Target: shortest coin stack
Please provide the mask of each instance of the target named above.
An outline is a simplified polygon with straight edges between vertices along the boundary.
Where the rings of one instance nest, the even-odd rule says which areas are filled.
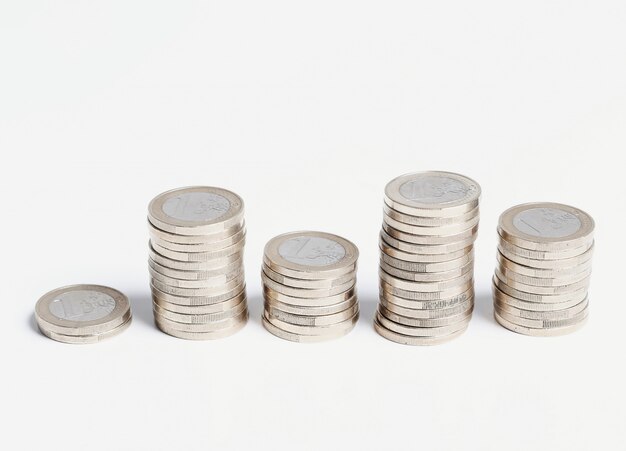
[[[108,287],[96,285],[73,285],[54,290],[44,295],[36,304],[35,313],[36,321],[42,333],[51,339],[66,343],[78,344],[95,343],[124,331],[131,323],[132,318],[129,302],[126,296],[117,290]]]
[[[262,322],[269,332],[283,339],[298,342],[316,342],[343,336],[352,330],[359,317],[359,309],[355,287],[358,253],[356,246],[347,240],[335,235],[319,232],[294,232],[278,236],[269,241],[265,248],[262,275],[264,290],[265,308]]]
[[[497,264],[493,281],[494,318],[504,327],[518,333],[534,336],[555,336],[570,333],[581,327],[588,317],[588,291],[594,240],[593,236],[594,220],[586,213],[570,206],[553,203],[530,203],[511,208],[501,215],[498,227],[498,245]]]

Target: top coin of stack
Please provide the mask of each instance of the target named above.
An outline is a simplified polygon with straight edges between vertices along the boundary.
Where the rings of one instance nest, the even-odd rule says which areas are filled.
[[[36,304],[35,317],[38,325],[43,334],[52,339],[60,342],[78,344],[94,343],[118,334],[128,328],[132,319],[129,301],[125,295],[112,288],[96,285],[73,285],[54,290],[42,296]]]
[[[374,325],[378,333],[388,339],[402,344],[419,345],[431,345],[448,341],[465,331],[471,318],[474,302],[473,271],[474,267],[473,246],[478,231],[480,186],[474,181],[459,174],[432,171],[404,175],[392,180],[385,188],[383,225],[380,235],[380,302]]]
[[[519,333],[535,336],[551,336],[562,335],[576,330],[583,325],[588,315],[588,291],[594,240],[593,235],[594,221],[587,213],[570,206],[554,203],[530,203],[517,206],[505,211],[500,217],[498,228],[498,246],[497,263],[493,283],[495,318],[503,327]]]
[[[298,342],[316,342],[345,335],[352,330],[358,319],[359,310],[355,287],[358,253],[356,246],[347,240],[335,235],[319,232],[294,232],[275,237],[265,246],[262,274],[264,289],[265,309],[263,317],[263,324],[269,332],[281,338]]]
[[[198,340],[219,338],[231,335],[243,327],[248,318],[243,261],[245,230],[243,202],[239,196],[224,189],[212,187],[190,187],[169,191],[159,195],[150,202],[148,220],[150,239],[150,252],[149,265],[155,322],[162,331],[175,337]]]

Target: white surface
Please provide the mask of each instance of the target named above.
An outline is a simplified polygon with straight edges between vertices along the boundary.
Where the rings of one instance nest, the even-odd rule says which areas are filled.
[[[626,305],[622,291],[624,240],[624,165],[618,159],[626,147],[626,4],[622,1],[530,1],[384,2],[328,1],[128,2],[3,2],[0,6],[0,148],[2,152],[2,297],[1,448],[58,450],[165,449],[197,450],[296,449],[552,450],[623,449],[625,410],[623,328]],[[481,231],[477,246],[477,307],[468,332],[453,343],[431,348],[412,348],[391,343],[376,335],[371,325],[377,298],[377,242],[384,184],[401,173],[428,169],[457,171],[475,178],[483,187]],[[232,188],[246,200],[248,231],[246,263],[252,319],[235,337],[215,342],[190,342],[171,338],[153,327],[148,287],[145,215],[150,198],[167,189],[196,183]],[[580,332],[563,338],[537,339],[509,333],[493,321],[489,285],[495,262],[495,230],[498,214],[513,204],[537,200],[570,203],[591,213],[597,222],[590,323]],[[263,244],[274,235],[296,229],[318,229],[343,235],[357,244],[361,251],[359,281],[362,317],[354,332],[342,339],[320,345],[298,345],[277,339],[261,328],[260,267]],[[69,346],[46,339],[34,330],[32,314],[35,301],[46,291],[70,283],[98,283],[116,287],[130,296],[136,321],[123,335],[97,345]]]

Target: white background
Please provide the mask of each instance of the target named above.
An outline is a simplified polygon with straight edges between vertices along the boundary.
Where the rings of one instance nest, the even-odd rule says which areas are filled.
[[[2,209],[1,289],[2,293],[1,449],[92,450],[132,449],[231,450],[409,449],[440,450],[623,449],[626,406],[623,328],[626,302],[621,284],[624,268],[624,165],[618,161],[626,148],[626,3],[622,1],[314,1],[127,1],[3,2],[0,6],[0,129]],[[384,340],[373,331],[372,320],[377,300],[377,234],[381,223],[383,187],[401,173],[429,169],[456,170],[482,184],[481,228],[476,257],[476,309],[468,332],[452,343],[430,348],[401,346]],[[246,263],[251,320],[244,330],[227,340],[193,343],[169,337],[153,327],[148,285],[146,212],[149,199],[167,189],[195,184],[216,185],[234,190],[245,199],[248,228]],[[539,200],[570,203],[591,213],[597,222],[590,322],[577,334],[549,340],[520,336],[501,328],[493,320],[489,285],[495,262],[495,229],[499,213],[514,204]],[[263,246],[273,235],[297,229],[317,229],[346,236],[360,247],[359,291],[363,316],[354,331],[343,339],[316,345],[300,345],[276,339],[261,327],[260,271]],[[73,346],[54,342],[37,333],[32,315],[36,299],[51,289],[71,283],[100,283],[118,288],[131,297],[135,323],[123,335],[97,345]]]

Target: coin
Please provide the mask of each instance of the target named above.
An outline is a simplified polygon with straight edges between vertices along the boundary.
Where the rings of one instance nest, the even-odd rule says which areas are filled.
[[[391,321],[383,316],[377,311],[376,316],[377,322],[382,326],[396,333],[404,335],[422,337],[438,337],[448,335],[465,329],[469,321],[468,318],[451,325],[436,327],[415,327],[407,326]]]
[[[386,339],[394,342],[407,345],[420,346],[436,345],[448,342],[459,336],[465,332],[465,329],[461,329],[457,331],[447,335],[435,337],[419,337],[400,334],[388,329],[380,324],[376,318],[374,321],[374,327],[377,333]]]
[[[450,297],[445,297],[441,299],[419,300],[408,299],[393,295],[387,291],[382,286],[379,297],[397,306],[409,309],[415,309],[432,310],[445,309],[464,304],[469,301],[473,303],[474,293],[473,285],[467,287],[466,291],[454,295]]]
[[[575,267],[581,264],[589,262],[593,255],[593,244],[589,249],[582,254],[573,257],[558,259],[537,259],[527,258],[519,255],[506,249],[499,247],[498,250],[504,257],[516,263],[530,267],[540,269],[550,269],[555,270]]]
[[[358,313],[358,304],[355,304],[351,307],[343,311],[334,314],[324,315],[317,315],[313,316],[307,315],[302,315],[287,313],[273,307],[270,303],[265,309],[268,318],[274,318],[289,324],[312,327],[319,326],[329,326],[341,323],[351,318]]]
[[[179,270],[169,268],[149,259],[149,267],[161,274],[168,277],[175,279],[195,281],[200,281],[232,273],[243,272],[243,263],[241,259],[237,260],[232,263],[218,269],[205,271]]]
[[[549,302],[523,301],[508,295],[500,290],[494,285],[492,285],[493,290],[494,302],[503,302],[510,306],[521,309],[530,311],[541,312],[558,311],[572,307],[578,304],[587,298],[587,290],[582,290],[577,294],[565,298],[565,300],[558,302]]]
[[[413,235],[430,236],[437,236],[439,237],[452,235],[463,234],[477,226],[479,221],[479,216],[463,222],[450,224],[443,226],[422,226],[407,224],[396,220],[385,214],[384,217],[384,223],[388,225],[395,230]]]
[[[473,271],[464,274],[456,278],[448,280],[436,282],[416,282],[397,278],[387,273],[380,267],[379,272],[380,279],[389,285],[399,289],[422,293],[442,292],[467,283],[473,279]]]
[[[462,313],[446,317],[438,318],[416,318],[400,315],[387,309],[381,304],[379,304],[378,313],[392,322],[415,328],[452,326],[451,325],[470,319],[473,307]]]
[[[247,307],[246,299],[244,298],[236,305],[228,310],[210,313],[181,313],[170,311],[162,307],[157,302],[153,303],[154,314],[166,319],[180,323],[193,324],[199,324],[212,323],[231,318],[240,316]]]
[[[270,333],[287,340],[298,342],[307,342],[320,341],[341,336],[352,330],[359,316],[359,308],[355,287],[358,250],[354,244],[344,238],[332,234],[321,232],[304,231],[283,234],[273,238],[265,246],[261,276],[265,301],[264,305],[263,324]]]
[[[384,280],[380,279],[380,287],[383,292],[393,295],[393,296],[407,300],[416,301],[430,301],[448,299],[464,293],[473,287],[473,279],[463,284],[441,291],[425,292],[402,289],[389,284]]]
[[[354,280],[356,277],[356,273],[349,273],[343,276],[337,278],[319,279],[299,279],[285,276],[274,271],[265,265],[263,265],[262,268],[263,273],[277,283],[295,288],[316,289],[335,288],[333,287],[344,285]]]
[[[448,244],[461,243],[466,241],[475,239],[476,234],[478,230],[478,226],[475,226],[463,232],[453,235],[420,235],[403,232],[396,229],[386,223],[383,223],[382,228],[388,235],[397,240],[403,241],[407,243],[415,244],[423,246],[426,245],[444,245]]]
[[[152,199],[148,208],[150,222],[156,227],[166,232],[179,235],[198,235],[218,233],[243,222],[243,200],[235,194],[222,188],[197,186],[197,187],[180,188],[165,192]]]
[[[479,215],[479,211],[478,207],[468,212],[458,216],[444,217],[431,217],[417,216],[405,214],[395,210],[385,203],[383,207],[383,214],[395,220],[409,225],[426,226],[443,226],[460,223],[471,220]]]
[[[426,273],[422,272],[408,271],[398,269],[391,266],[381,259],[379,263],[380,268],[386,273],[396,278],[417,282],[441,282],[458,278],[468,273],[473,272],[474,267],[473,262],[468,263],[460,268],[446,271]]]
[[[267,266],[273,270],[284,275],[300,279],[313,278],[317,279],[339,277],[353,271],[358,258],[358,250],[355,245],[342,237],[322,232],[306,232],[293,232],[277,236],[269,241],[265,247],[264,253],[267,257]],[[289,273],[283,272],[282,268],[291,272]]]
[[[357,299],[355,295],[346,300],[335,304],[313,307],[294,306],[294,305],[281,302],[275,299],[269,294],[265,292],[265,304],[266,308],[271,308],[279,310],[286,313],[309,316],[317,316],[330,315],[344,311],[352,307],[357,304]]]
[[[297,307],[319,307],[335,305],[336,304],[352,298],[356,296],[356,289],[354,286],[348,290],[332,296],[308,298],[286,295],[272,289],[264,284],[263,290],[265,298],[270,297],[284,303]]]
[[[478,207],[479,198],[481,190],[479,185],[467,177],[452,173],[439,171],[428,171],[403,175],[389,182],[385,188],[385,201],[390,207],[399,212],[410,215],[432,217],[446,217],[462,215]]]
[[[151,241],[152,248],[162,256],[174,260],[182,262],[210,262],[214,260],[231,256],[235,254],[240,254],[243,250],[245,243],[245,239],[237,243],[226,248],[210,252],[178,252],[170,250],[161,246],[155,242]]]
[[[460,257],[456,259],[440,262],[411,262],[393,257],[388,255],[384,252],[381,252],[380,259],[386,266],[395,268],[399,270],[417,273],[435,273],[454,270],[462,267],[473,260],[474,254],[472,249],[469,252],[465,253]]]
[[[126,296],[117,290],[108,287],[97,285],[73,285],[52,290],[41,297],[35,305],[35,319],[42,333],[52,339],[68,343],[89,343],[96,342],[125,330],[130,325],[131,317],[130,305]]]
[[[474,300],[473,296],[468,298],[464,301],[451,307],[445,307],[431,306],[435,308],[413,308],[403,307],[396,304],[389,300],[384,296],[380,296],[380,305],[384,307],[388,310],[396,314],[411,318],[426,319],[435,319],[444,318],[460,314],[469,311],[473,310]]]
[[[238,295],[227,300],[213,304],[203,305],[189,305],[191,306],[175,304],[162,299],[157,296],[153,296],[153,303],[169,311],[178,313],[199,315],[213,313],[229,311],[233,308],[241,303],[246,297],[245,290]]]
[[[162,239],[159,235],[152,232],[150,232],[150,240],[163,248],[177,252],[197,253],[204,252],[210,252],[222,250],[241,242],[244,238],[246,233],[246,228],[239,228],[233,235],[218,241],[210,241],[206,239],[199,243],[177,243]]]
[[[285,331],[274,325],[263,316],[262,319],[262,323],[265,329],[272,334],[282,339],[294,342],[303,343],[313,343],[331,340],[341,337],[349,333],[353,328],[349,328],[336,330],[317,335],[303,335]],[[354,327],[355,322],[351,325]]]
[[[503,213],[500,217],[498,231],[505,241],[519,247],[531,250],[551,252],[576,248],[588,248],[593,240],[594,222],[590,215],[581,210],[567,205],[554,203],[530,203],[513,207]]]
[[[495,305],[499,311],[505,312],[513,316],[533,320],[556,320],[569,319],[574,317],[588,307],[588,298],[585,298],[585,300],[571,307],[560,310],[550,311],[545,311],[525,310],[514,307],[498,300],[495,301]]]
[[[218,331],[223,330],[227,330],[243,321],[246,321],[248,317],[248,313],[247,309],[245,309],[236,316],[224,319],[197,324],[179,322],[168,319],[155,312],[155,322],[168,328],[184,332],[201,332],[201,333]]]
[[[216,304],[226,301],[236,296],[240,295],[241,292],[245,290],[245,284],[241,284],[222,294],[211,296],[177,296],[162,291],[151,283],[151,289],[153,298],[156,297],[165,301],[184,306],[204,306]]]
[[[517,272],[501,265],[498,265],[498,273],[503,275],[504,277],[527,285],[543,287],[552,287],[568,285],[579,282],[587,278],[591,275],[591,267],[573,276],[564,276],[547,278],[543,277],[533,277],[517,273]]]
[[[190,340],[209,340],[225,338],[234,334],[243,328],[247,324],[248,317],[246,314],[241,321],[234,324],[231,327],[214,331],[207,332],[187,331],[175,329],[168,325],[155,319],[156,326],[163,332],[171,336],[178,338]]]
[[[271,315],[266,310],[264,313],[264,319],[276,327],[277,327],[286,332],[301,335],[321,335],[328,334],[332,335],[347,330],[351,330],[358,320],[359,314],[358,312],[354,314],[349,318],[341,322],[329,325],[316,325],[312,326],[296,325],[279,319]]]
[[[574,276],[585,272],[591,268],[591,259],[578,265],[569,268],[553,269],[549,269],[535,268],[519,264],[512,261],[507,258],[499,252],[497,252],[497,262],[501,268],[505,268],[514,271],[518,274],[532,277],[545,278],[557,278]]]
[[[245,222],[243,219],[241,223],[237,223],[232,226],[215,233],[196,235],[180,235],[164,231],[153,225],[148,217],[148,228],[150,237],[155,237],[161,240],[176,244],[197,244],[204,245],[208,243],[216,242],[220,243],[225,240],[234,240],[233,242],[239,241],[241,238],[236,236],[243,230],[245,235]]]
[[[586,322],[588,315],[584,317],[576,323],[568,326],[549,328],[537,328],[527,327],[515,324],[503,318],[496,312],[493,313],[497,322],[505,328],[517,333],[531,336],[544,337],[565,335],[579,330]]]
[[[526,258],[538,260],[558,260],[576,257],[585,253],[593,244],[593,242],[588,245],[556,251],[540,251],[525,249],[509,243],[505,241],[500,236],[498,243],[498,247],[516,255]]]
[[[160,282],[174,287],[185,288],[205,288],[218,287],[235,279],[244,276],[243,267],[240,266],[230,273],[225,274],[211,278],[196,280],[182,280],[163,275],[151,268],[149,270],[151,277]]]

